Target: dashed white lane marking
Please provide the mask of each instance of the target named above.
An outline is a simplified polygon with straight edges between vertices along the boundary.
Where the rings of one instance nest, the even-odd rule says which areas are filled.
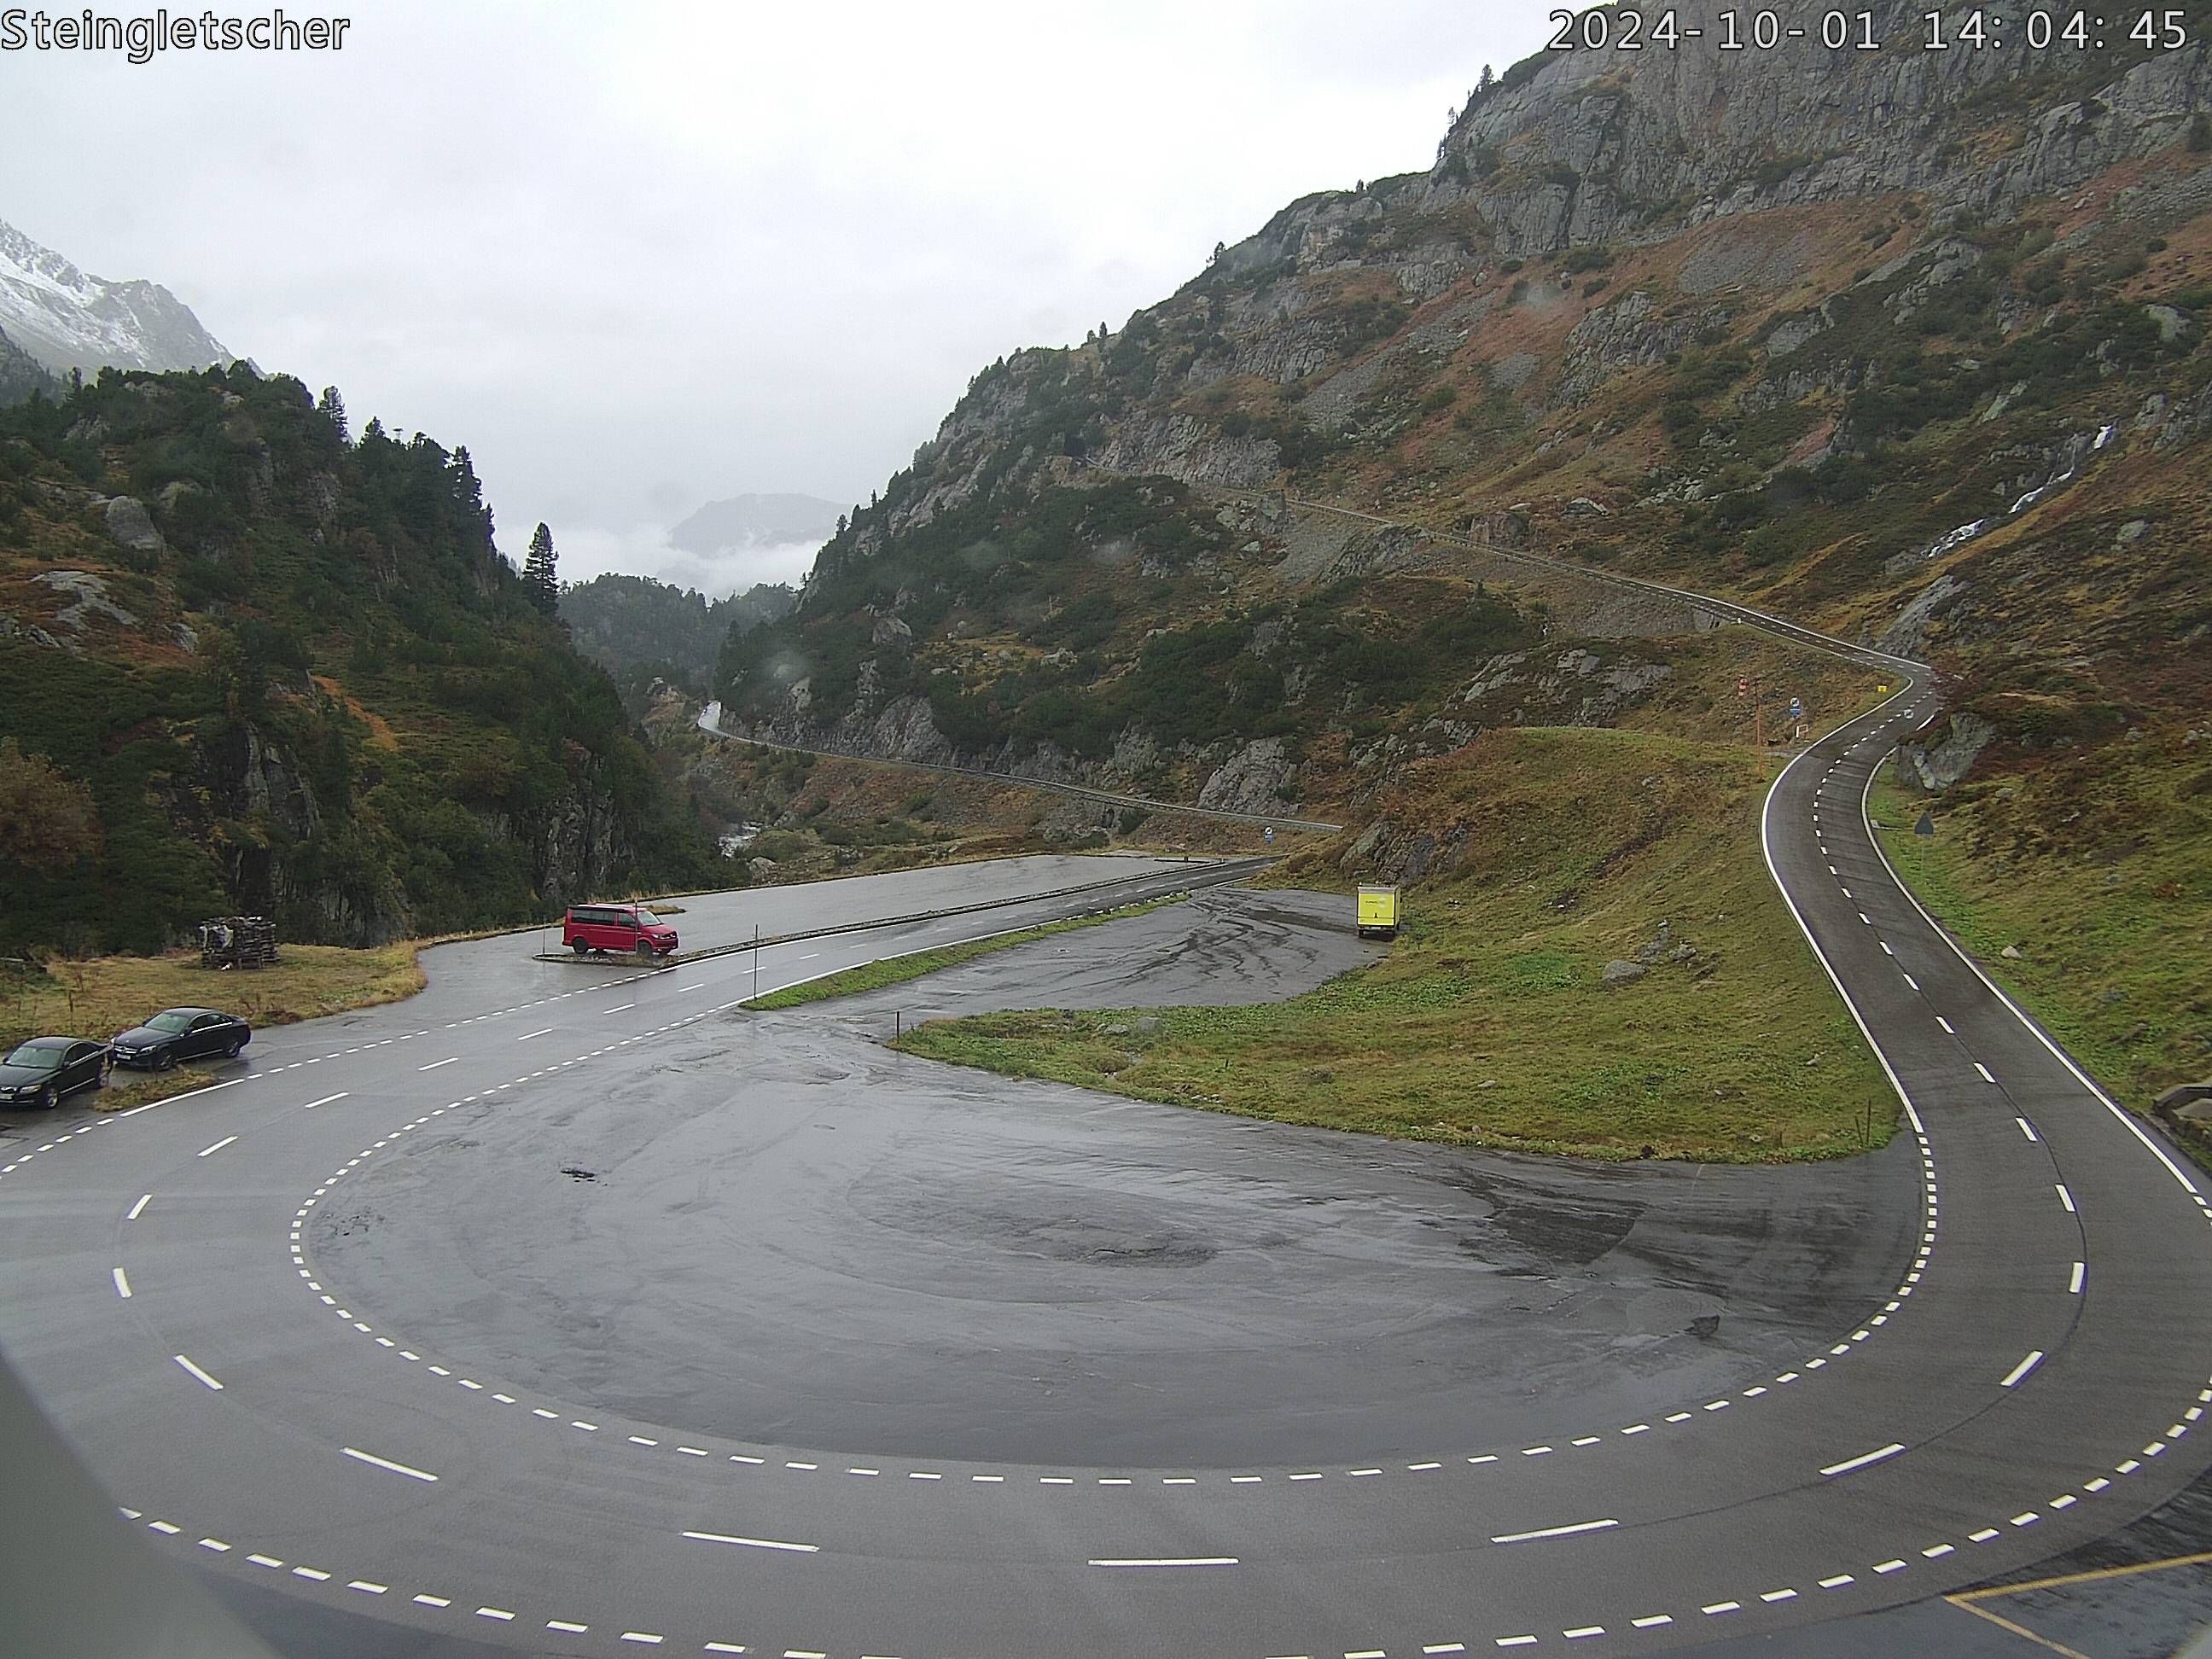
[[[443,1060],[416,1067],[418,1073],[424,1073],[458,1062],[459,1056],[452,1056]]]
[[[223,1138],[212,1145],[200,1151],[195,1156],[200,1158],[205,1158],[237,1141],[239,1138],[235,1133]]]
[[[302,1109],[313,1109],[330,1104],[349,1097],[349,1091],[340,1091],[305,1103]]]
[[[610,1015],[635,1009],[637,1005],[634,1002],[630,1002],[601,1011],[604,1015]]]
[[[1936,1016],[1938,1025],[1948,1034],[1956,1036],[1955,1029],[1946,1018]]]
[[[802,962],[817,959],[821,953],[814,952],[800,956],[797,960]]]
[[[134,1221],[139,1218],[149,1203],[153,1194],[149,1193],[141,1196],[126,1214],[126,1220]]]
[[[1917,993],[1920,991],[1921,988],[1916,979],[1911,974],[1907,973],[1903,975],[1909,988]]]
[[[1620,1525],[1616,1519],[1607,1518],[1557,1527],[1492,1536],[1492,1544],[1504,1545],[1566,1536],[1613,1528]]]
[[[1209,1557],[1206,1558],[1091,1559],[1087,1564],[1092,1567],[1119,1569],[1128,1568],[1194,1568],[1232,1566],[1241,1565],[1237,1557]]]
[[[536,1037],[551,1033],[556,1028],[542,1028],[532,1032],[522,1035],[515,1039],[518,1042],[531,1040]]]
[[[1888,942],[1885,940],[1880,942],[1885,954],[1894,957],[1895,953],[1893,949]]]
[[[212,1391],[222,1391],[224,1385],[182,1353],[173,1355],[173,1360],[188,1373]]]
[[[700,1531],[687,1530],[681,1534],[684,1539],[776,1552],[812,1554],[819,1553],[819,1546],[809,1543],[760,1539]]]
[[[2075,1200],[2067,1186],[2063,1183],[2056,1185],[2056,1190],[2062,1203],[2066,1211],[2070,1213],[2077,1212]]]
[[[2015,1121],[2027,1139],[2032,1143],[2037,1142],[2039,1138],[2031,1124],[2024,1117],[2015,1116]]]
[[[2069,1294],[2080,1294],[2082,1291],[2086,1270],[2086,1263],[2077,1261],[2072,1264],[2069,1288]]]
[[[347,1446],[341,1449],[343,1455],[364,1463],[426,1483],[435,1483],[439,1478],[436,1474]]]
[[[1974,1063],[1974,1069],[1984,1082],[1995,1084],[1996,1079],[1984,1065],[1978,1061]]]
[[[1823,1476],[1832,1477],[1849,1473],[1888,1458],[1903,1451],[1905,1448],[1901,1443],[1893,1443],[1882,1448],[1821,1468],[1819,1473]]]
[[[122,1267],[117,1266],[112,1271],[114,1286],[118,1297],[123,1299],[131,1299],[133,1292],[125,1272]]]
[[[2009,1389],[2015,1386],[2045,1358],[2044,1350],[2033,1350],[2022,1358],[2000,1382],[2001,1387]]]
[[[675,994],[682,994],[703,988],[707,981],[694,981],[694,982],[672,988]]]

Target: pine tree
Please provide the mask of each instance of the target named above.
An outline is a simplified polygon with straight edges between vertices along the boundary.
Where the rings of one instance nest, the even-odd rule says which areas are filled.
[[[346,413],[338,388],[332,385],[323,389],[317,408],[329,422],[338,442],[343,445],[349,441],[349,432]]]
[[[556,614],[559,590],[556,574],[556,556],[550,527],[541,521],[530,538],[523,574],[526,592],[532,604],[547,615]]]
[[[1478,91],[1487,91],[1494,86],[1496,78],[1490,64],[1485,64],[1482,67],[1478,88]]]

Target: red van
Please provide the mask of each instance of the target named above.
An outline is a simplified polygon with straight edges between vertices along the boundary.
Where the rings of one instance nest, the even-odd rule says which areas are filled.
[[[564,915],[562,941],[580,957],[590,952],[613,951],[644,958],[668,956],[678,949],[678,933],[641,906],[623,904],[573,906]]]

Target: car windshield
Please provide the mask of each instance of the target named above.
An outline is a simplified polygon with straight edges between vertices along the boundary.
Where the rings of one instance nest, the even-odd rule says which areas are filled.
[[[145,1023],[147,1029],[165,1033],[182,1033],[189,1029],[191,1016],[172,1010],[155,1016]]]
[[[30,1042],[20,1045],[8,1055],[5,1063],[30,1069],[52,1070],[61,1066],[67,1045],[57,1042]]]

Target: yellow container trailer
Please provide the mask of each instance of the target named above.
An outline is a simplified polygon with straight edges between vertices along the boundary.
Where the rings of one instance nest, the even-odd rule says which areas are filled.
[[[1400,925],[1401,903],[1400,890],[1396,886],[1363,885],[1358,890],[1357,931],[1359,937],[1388,939],[1395,939]]]

